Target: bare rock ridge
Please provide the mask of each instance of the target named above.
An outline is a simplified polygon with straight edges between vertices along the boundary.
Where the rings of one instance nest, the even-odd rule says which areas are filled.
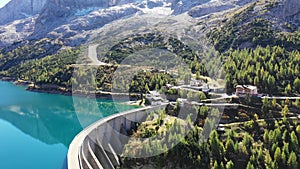
[[[107,23],[120,18],[127,15],[133,14],[138,11],[131,8],[125,9],[120,7],[119,11],[114,10],[109,7],[118,6],[134,2],[134,0],[73,0],[48,0],[45,5],[45,6],[36,20],[35,25],[35,30],[32,37],[37,38],[41,37],[59,27],[68,24],[73,25],[77,25],[75,29],[71,29],[74,31],[87,30],[89,27],[89,30],[94,28],[95,29]],[[90,15],[91,18],[86,18],[83,16],[87,16],[89,12],[85,13],[82,17],[86,19],[84,22],[82,18],[78,20],[79,16],[76,13],[80,10],[85,10],[89,8],[98,10],[102,10],[102,14],[97,14],[92,16]],[[74,21],[78,21],[78,23],[74,23]],[[90,25],[85,24],[88,22]],[[91,22],[88,20],[92,20]]]
[[[119,4],[133,2],[133,0],[127,0],[123,1],[119,0],[48,0],[48,2],[53,3],[59,6],[66,6],[79,8],[83,8],[88,6],[92,6],[105,7],[117,5]]]
[[[280,11],[279,14],[283,18],[290,19],[288,20],[293,20],[299,24],[300,22],[300,0],[287,0],[279,2],[279,4],[277,8],[277,11]],[[274,10],[276,10],[275,8]]]
[[[208,14],[222,11],[230,9],[236,7],[232,4],[215,3],[208,3],[206,4],[197,6],[191,9],[188,13],[190,16],[195,17],[200,17]]]
[[[38,14],[44,13],[44,15],[53,14],[58,16],[61,15],[66,15],[72,10],[75,8],[98,7],[106,8],[110,6],[113,6],[122,4],[127,3],[133,2],[136,0],[11,0],[9,3],[0,9],[0,25],[6,24],[15,20],[27,18],[30,16]]]
[[[11,0],[6,6],[0,9],[0,25],[3,24],[5,24],[11,22],[15,20],[27,18],[29,16],[36,15],[34,14],[39,14],[44,6],[47,0]]]
[[[188,11],[193,7],[207,3],[211,1],[212,0],[196,0],[198,1],[192,0],[186,0],[182,1],[179,1],[174,4],[173,3],[174,12],[173,10],[173,15],[177,15]]]
[[[168,11],[168,14],[178,15],[185,13],[192,17],[196,18],[206,16],[211,17],[215,13],[223,14],[221,12],[231,11],[257,1],[264,1],[262,0],[11,0],[6,6],[0,9],[0,47],[6,47],[15,43],[27,40],[37,40],[42,38],[59,39],[67,46],[76,46],[86,42],[87,38],[94,32],[106,24],[124,17],[129,17],[142,14],[145,11],[153,10],[154,14],[157,11],[153,8],[162,7]],[[300,25],[300,0],[276,0],[277,4],[271,10],[269,14],[274,18],[279,18],[280,22],[283,21],[295,23],[295,25]]]

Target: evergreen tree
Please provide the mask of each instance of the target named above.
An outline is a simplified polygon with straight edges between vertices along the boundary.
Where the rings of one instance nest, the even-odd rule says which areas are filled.
[[[285,89],[285,91],[287,94],[291,94],[292,90],[292,88],[290,84],[288,84]]]
[[[224,147],[222,143],[223,142],[220,142],[218,134],[215,130],[213,131],[211,132],[213,133],[211,133],[209,142],[211,147],[212,157],[219,162],[222,160],[222,157],[224,153]]]
[[[292,131],[290,135],[291,138],[291,142],[290,142],[292,150],[296,151],[294,152],[299,152],[299,148],[298,139],[294,131]]]
[[[283,166],[284,166],[288,163],[285,162],[287,161],[285,152],[283,151],[282,150],[281,158]]]
[[[250,160],[247,165],[246,169],[255,169],[253,165],[254,164],[251,164]]]
[[[145,88],[145,92],[149,92],[150,90],[148,84],[149,83],[146,83]]]
[[[219,169],[219,166],[217,161],[215,161],[212,169]]]
[[[289,113],[289,109],[287,105],[285,105],[281,112],[282,117],[287,117],[285,116]]]
[[[228,136],[225,146],[226,154],[226,158],[229,159],[230,159],[230,158],[234,153],[235,155],[234,147],[234,143],[232,139]]]
[[[266,153],[264,162],[267,169],[268,168],[272,168],[272,161],[273,161],[270,155],[269,150],[267,150]]]
[[[277,147],[274,154],[274,158],[275,162],[279,163],[281,159],[281,151],[279,147]]]
[[[226,167],[226,169],[234,169],[234,165],[232,161],[230,160],[231,161],[227,162]]]
[[[292,169],[297,169],[298,167],[297,157],[295,153],[293,152],[291,152],[287,162],[289,168]]]
[[[298,93],[300,93],[300,79],[297,77],[294,81],[293,85],[294,84],[295,91]]]

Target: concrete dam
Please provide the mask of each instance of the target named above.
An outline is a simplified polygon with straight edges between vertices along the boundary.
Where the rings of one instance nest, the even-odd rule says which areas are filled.
[[[145,122],[147,115],[156,110],[160,109],[165,108],[166,104],[162,105],[145,107],[116,114],[100,120],[86,128],[75,137],[69,147],[68,156],[68,169],[115,169],[121,165],[119,157],[119,154],[121,154],[124,146],[128,141],[130,137],[126,132],[133,128],[136,123]]]

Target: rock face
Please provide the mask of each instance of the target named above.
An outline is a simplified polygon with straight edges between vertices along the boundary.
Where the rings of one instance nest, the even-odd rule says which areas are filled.
[[[128,3],[133,2],[135,1],[133,0],[48,0],[49,3],[52,3],[59,6],[78,8],[83,8],[92,6],[94,7],[96,6],[101,7],[105,7],[119,5]]]
[[[285,0],[280,6],[279,4],[278,10],[282,12],[281,13],[282,18],[286,18],[286,19],[294,22],[298,25],[300,25],[300,0]]]
[[[86,36],[86,32],[87,33],[103,26],[106,24],[123,17],[134,14],[139,10],[133,6],[128,5],[130,6],[123,6],[113,7],[106,9],[102,9],[96,10],[92,12],[87,15],[77,18],[73,20],[67,24],[60,26],[56,28],[47,35],[50,38],[57,39],[62,39],[65,45],[70,46],[77,46],[81,44],[87,40],[88,36]]]
[[[106,7],[113,6],[133,2],[136,0],[11,0],[7,5],[0,9],[0,25],[6,24],[15,20],[22,19],[26,18],[33,15],[40,14],[41,12],[45,15],[49,15],[50,16],[55,15],[60,16],[70,14],[68,13],[76,8],[97,7],[108,8]]]
[[[174,0],[172,5],[174,12],[173,10],[173,15],[177,15],[188,11],[192,8],[196,6],[204,4],[209,2],[212,0],[179,0],[181,1],[177,0],[178,1]]]
[[[189,15],[193,17],[200,17],[211,13],[218,12],[230,9],[235,7],[235,6],[231,4],[215,3],[207,3],[209,4],[200,5],[193,8],[188,12]]]
[[[47,0],[11,0],[6,6],[0,9],[0,25],[3,24],[5,24],[13,21],[19,19],[28,18],[26,17],[31,16],[40,13],[45,4]]]
[[[73,18],[77,10],[91,8],[108,8],[112,6],[120,5],[133,2],[135,0],[47,0],[47,1],[39,16],[36,21],[35,32],[34,31],[35,36],[41,36],[46,33],[59,26],[60,25],[65,24],[69,20]]]
[[[168,15],[173,11],[172,15],[178,15],[186,12],[191,16],[196,18],[209,15],[217,12],[221,15],[221,11],[231,10],[259,0],[11,0],[6,6],[0,9],[0,47],[11,45],[16,42],[20,42],[24,40],[33,40],[45,37],[56,39],[60,39],[67,45],[76,46],[84,43],[91,32],[113,21],[126,17],[143,14],[143,12],[153,10],[153,13],[158,13],[158,8],[169,9]],[[278,24],[285,22],[293,23],[300,26],[300,0],[277,0],[278,3],[269,14],[273,18],[280,18]]]
[[[288,17],[299,14],[300,12],[300,1],[298,0],[285,0],[283,4],[283,12],[284,16]]]
[[[33,17],[23,19],[14,21],[9,24],[5,26],[1,26],[0,24],[0,47],[5,46],[12,43],[24,40],[27,37],[33,32],[35,23],[35,18]]]

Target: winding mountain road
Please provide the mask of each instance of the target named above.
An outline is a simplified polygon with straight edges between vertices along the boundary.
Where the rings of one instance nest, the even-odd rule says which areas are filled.
[[[89,45],[88,50],[88,56],[92,62],[92,63],[88,65],[100,65],[104,66],[107,65],[111,65],[104,62],[99,61],[97,57],[97,46],[98,48],[99,44],[91,44],[93,45]]]

